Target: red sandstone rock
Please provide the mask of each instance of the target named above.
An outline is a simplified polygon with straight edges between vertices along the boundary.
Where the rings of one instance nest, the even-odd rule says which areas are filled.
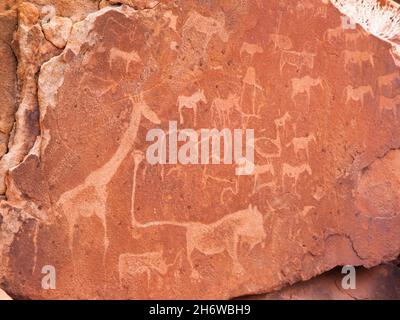
[[[0,158],[6,152],[10,133],[14,122],[14,115],[16,107],[16,62],[12,47],[13,32],[16,28],[16,14],[15,10],[10,10],[4,11],[0,10],[0,59],[2,62],[2,67],[0,70]]]
[[[270,294],[250,297],[246,297],[246,299],[285,300],[316,300],[314,299],[323,300],[396,300],[400,299],[400,271],[398,267],[390,264],[375,267],[371,269],[357,269],[356,284],[355,289],[343,289],[342,282],[344,276],[339,268],[305,282],[297,284],[292,286]]]
[[[20,100],[10,150],[0,161],[0,192],[7,197],[0,202],[0,253],[0,285],[14,296],[36,298],[224,298],[271,291],[301,280],[306,280],[340,265],[349,264],[370,267],[395,259],[400,254],[399,173],[400,124],[397,115],[399,72],[390,52],[392,46],[360,29],[343,29],[341,15],[335,7],[318,0],[294,1],[222,0],[202,3],[195,1],[161,1],[153,6],[149,1],[120,1],[126,5],[105,7],[106,2],[82,1],[86,5],[78,11],[76,3],[57,1],[55,16],[70,18],[74,23],[65,48],[65,38],[58,39],[55,32],[46,38],[45,0],[19,4],[19,27],[16,35]],[[255,165],[251,175],[237,177],[235,164],[205,165],[151,165],[145,155],[150,144],[145,138],[150,129],[168,130],[171,121],[176,121],[179,128],[254,129]],[[40,289],[47,265],[55,267],[56,290]],[[103,9],[90,14],[94,7]]]

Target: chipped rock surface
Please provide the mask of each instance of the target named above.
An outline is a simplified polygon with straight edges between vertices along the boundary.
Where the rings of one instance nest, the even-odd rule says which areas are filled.
[[[400,300],[400,271],[399,267],[391,264],[377,266],[371,269],[360,269],[355,273],[357,274],[354,288],[348,288],[344,289],[342,283],[344,275],[341,272],[341,268],[338,268],[305,282],[299,283],[287,288],[285,288],[277,292],[270,293],[265,295],[246,297],[248,299],[283,300],[342,300]]]
[[[0,300],[12,300],[4,291],[0,289]]]
[[[392,56],[392,44],[370,34],[360,27],[343,24],[343,15],[334,5],[320,0],[294,1],[225,0],[207,1],[118,1],[119,5],[104,1],[36,1],[18,3],[19,24],[15,35],[18,64],[18,99],[14,130],[7,152],[0,161],[0,286],[13,296],[32,298],[227,298],[273,291],[298,281],[309,279],[339,265],[373,266],[396,259],[400,252],[399,165],[400,161],[399,70]],[[146,137],[152,128],[168,132],[172,121],[195,136],[203,129],[254,129],[254,162],[248,171],[247,163],[197,164],[152,164],[146,154],[151,144]],[[55,290],[41,289],[43,270],[53,270],[57,280]],[[238,166],[245,166],[245,175],[237,175]],[[50,3],[56,10],[45,9]]]

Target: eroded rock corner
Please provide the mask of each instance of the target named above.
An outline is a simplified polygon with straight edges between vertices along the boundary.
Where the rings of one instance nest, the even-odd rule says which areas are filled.
[[[396,259],[400,253],[399,171],[400,126],[398,116],[400,71],[393,57],[395,37],[379,38],[359,20],[355,25],[343,15],[348,8],[340,5],[340,1],[260,1],[256,0],[176,1],[99,1],[82,0],[71,2],[19,1],[0,15],[0,28],[8,28],[8,37],[0,42],[0,56],[10,62],[0,75],[2,109],[0,153],[0,286],[15,298],[121,298],[132,299],[167,298],[228,298],[273,291],[299,281],[307,280],[340,265],[372,267]],[[214,164],[195,157],[183,162],[187,153],[174,154],[169,146],[167,158],[149,159],[149,132],[165,133],[162,140],[183,129],[197,140],[200,130],[253,130],[253,161],[226,161]],[[43,270],[57,279],[55,288],[42,287]]]

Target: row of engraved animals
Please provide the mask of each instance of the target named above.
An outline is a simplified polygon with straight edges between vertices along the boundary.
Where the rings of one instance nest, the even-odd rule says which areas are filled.
[[[211,113],[214,119],[219,119],[221,123],[225,124],[229,121],[231,113],[235,111],[241,112],[241,108],[239,104],[240,98],[237,94],[229,93],[226,99],[218,97],[214,99],[211,105]],[[320,77],[314,78],[307,75],[301,78],[291,78],[292,90],[291,98],[296,106],[296,97],[302,94],[306,94],[308,106],[310,104],[311,94],[311,88],[318,86],[324,89],[323,81]],[[179,96],[177,102],[180,119],[180,123],[184,124],[183,109],[185,108],[192,109],[194,113],[194,126],[196,122],[199,102],[208,103],[204,90],[198,90],[190,96]],[[359,101],[362,107],[364,107],[365,96],[369,94],[373,99],[375,95],[373,90],[370,85],[355,87],[348,85],[344,91],[346,105],[352,100]],[[396,72],[378,77],[377,82],[380,93],[386,88],[393,92],[393,85],[396,85],[400,79],[400,72]],[[393,98],[389,98],[383,95],[380,96],[379,107],[381,113],[386,110],[391,111],[397,120],[397,107],[400,103],[400,94]]]

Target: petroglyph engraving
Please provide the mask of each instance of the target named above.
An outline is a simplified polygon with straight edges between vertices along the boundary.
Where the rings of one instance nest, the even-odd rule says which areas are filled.
[[[194,30],[205,35],[205,39],[203,49],[207,48],[210,41],[214,35],[218,35],[223,42],[227,42],[229,38],[229,34],[225,28],[225,22],[224,15],[220,14],[222,22],[219,21],[213,18],[203,16],[196,12],[192,12],[189,16],[184,25],[182,31],[182,35],[186,38],[189,31]]]
[[[104,239],[105,253],[107,250],[109,242],[107,232],[106,212],[107,192],[107,186],[117,171],[122,162],[131,151],[135,141],[142,115],[155,124],[161,123],[158,117],[148,106],[145,102],[142,95],[126,98],[132,103],[132,109],[131,118],[128,127],[123,136],[116,151],[112,156],[109,161],[100,168],[94,171],[87,176],[82,184],[62,194],[57,202],[56,206],[64,215],[68,221],[69,231],[69,248],[73,251],[74,228],[80,217],[90,217],[95,216],[99,218],[102,224],[104,231]]]
[[[362,107],[364,107],[364,105],[365,95],[369,94],[373,99],[375,96],[371,86],[361,86],[357,88],[353,88],[353,87],[349,85],[344,90],[344,91],[346,95],[346,105],[350,100],[359,101],[360,101]]]
[[[263,92],[264,88],[258,84],[257,79],[256,72],[255,68],[251,67],[248,67],[246,73],[245,77],[243,79],[243,83],[241,92],[240,105],[241,107],[243,103],[243,100],[246,88],[248,86],[252,87],[252,116],[257,116],[259,111],[258,109],[256,112],[256,97],[257,89]]]
[[[358,41],[364,37],[364,33],[360,32],[355,32],[351,33],[346,33],[345,36],[345,40],[348,45],[356,45]]]
[[[146,274],[147,286],[150,287],[150,282],[153,274],[157,274],[161,276],[165,276],[168,272],[169,268],[175,265],[178,259],[181,255],[181,252],[176,256],[174,261],[170,264],[167,264],[163,256],[163,251],[156,251],[154,252],[148,252],[140,254],[126,253],[120,255],[118,265],[120,284],[122,284],[124,280],[128,282],[131,277],[135,277],[142,274]]]
[[[357,66],[362,69],[363,63],[367,62],[368,63],[373,67],[375,66],[374,62],[373,53],[365,51],[354,51],[344,50],[344,54],[345,66],[346,70],[348,68],[350,64],[354,64],[359,65]]]
[[[197,90],[195,93],[190,96],[179,96],[177,100],[178,109],[180,117],[180,123],[183,124],[184,122],[183,116],[182,112],[184,108],[193,109],[194,115],[194,126],[196,126],[197,120],[197,115],[198,103],[201,102],[207,104],[208,102],[205,96],[204,91],[205,90]]]
[[[191,277],[195,279],[200,279],[200,273],[196,270],[192,259],[192,255],[195,249],[206,255],[214,255],[226,252],[232,260],[233,266],[233,272],[236,274],[242,274],[244,270],[239,260],[238,253],[241,244],[245,244],[249,246],[250,251],[258,244],[262,244],[266,237],[263,216],[257,208],[250,205],[247,209],[241,210],[227,215],[215,222],[210,224],[205,224],[197,222],[187,222],[159,221],[144,223],[139,223],[136,219],[134,213],[134,207],[131,206],[132,216],[134,219],[133,223],[136,228],[145,228],[169,225],[172,226],[180,226],[186,229],[186,247],[187,257],[191,270]]]
[[[378,80],[378,86],[381,91],[385,87],[389,87],[391,91],[393,88],[393,82],[394,82],[400,78],[400,73],[398,72],[393,72],[395,73],[386,74],[388,75],[379,76],[377,82]]]
[[[265,187],[274,187],[275,184],[272,182],[261,184],[260,183],[260,175],[264,174],[269,173],[273,176],[275,176],[275,171],[274,166],[270,163],[266,163],[268,164],[260,165],[255,165],[253,171],[254,178],[253,193],[255,193]]]
[[[244,53],[246,53],[251,56],[251,60],[253,60],[254,55],[258,53],[260,54],[264,52],[263,48],[256,44],[252,44],[245,42],[244,42],[240,50],[240,57],[242,57]]]
[[[296,99],[295,99],[298,94],[301,94],[306,93],[307,95],[307,101],[308,105],[310,104],[311,96],[311,88],[319,85],[323,90],[323,86],[321,78],[311,78],[310,76],[306,76],[302,78],[295,78],[291,79],[292,87],[292,94],[291,96],[292,100],[295,104],[296,106]]]
[[[381,113],[385,111],[385,110],[390,111],[392,111],[395,118],[397,121],[397,108],[400,104],[400,95],[395,96],[397,97],[391,98],[390,98],[383,96],[380,97],[379,108]]]
[[[219,125],[226,127],[230,120],[230,114],[235,110],[240,111],[240,97],[236,94],[229,93],[226,99],[219,98],[219,97],[214,99],[211,106],[211,114],[214,121],[219,120]]]
[[[294,149],[294,152],[296,155],[297,158],[300,151],[305,151],[308,160],[309,156],[309,146],[311,142],[317,142],[316,139],[315,135],[313,133],[305,137],[296,137],[292,139],[292,141],[286,146],[288,147],[292,145]]]
[[[312,171],[310,166],[307,164],[303,164],[299,166],[293,166],[289,164],[285,163],[284,162],[282,169],[282,188],[285,189],[285,183],[284,185],[285,177],[286,177],[290,178],[294,180],[293,184],[295,193],[297,193],[297,183],[300,177],[303,173],[308,173],[308,175],[312,175]]]
[[[110,55],[109,60],[110,68],[112,68],[116,60],[122,60],[125,64],[125,73],[128,73],[129,67],[132,62],[137,63],[142,61],[140,57],[137,52],[133,51],[129,52],[123,51],[117,48],[114,48],[114,47],[110,49]]]
[[[339,27],[327,29],[324,34],[324,39],[325,39],[330,42],[335,39],[340,39],[343,33],[343,29],[340,25]]]
[[[289,50],[291,49],[293,45],[291,40],[288,36],[280,34],[270,34],[269,37],[269,41],[272,42],[274,50],[278,50],[276,49],[283,50]]]
[[[288,51],[285,50],[281,52],[280,63],[280,72],[282,73],[283,69],[286,64],[296,67],[297,69],[301,69],[304,66],[309,67],[307,68],[313,69],[314,65],[314,60],[315,54],[310,53],[306,52]]]

